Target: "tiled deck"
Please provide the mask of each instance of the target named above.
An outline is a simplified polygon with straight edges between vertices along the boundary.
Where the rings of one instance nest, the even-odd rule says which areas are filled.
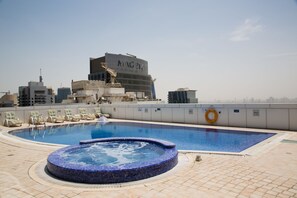
[[[239,156],[233,155],[209,154],[198,154],[202,156],[202,161],[195,162],[196,153],[180,153],[179,158],[180,163],[175,169],[164,175],[151,179],[122,186],[111,185],[102,187],[98,186],[74,185],[60,181],[56,182],[52,179],[47,180],[46,176],[41,175],[42,169],[40,164],[44,163],[49,153],[59,148],[56,146],[47,146],[18,140],[4,135],[7,128],[0,126],[0,197],[41,197],[125,197],[219,197],[297,197],[297,142],[281,142],[282,138],[297,141],[297,132],[288,132],[274,140],[261,145],[252,151],[250,155]]]

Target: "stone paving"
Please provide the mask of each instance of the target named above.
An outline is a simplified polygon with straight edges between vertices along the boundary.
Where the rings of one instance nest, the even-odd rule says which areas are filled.
[[[195,161],[196,153],[180,153],[178,167],[162,176],[121,186],[117,185],[101,186],[72,185],[68,183],[60,182],[46,181],[36,173],[34,168],[37,164],[46,159],[49,153],[59,148],[58,146],[50,146],[22,141],[5,135],[7,128],[0,126],[0,197],[6,198],[13,197],[35,197],[39,198],[54,197],[125,197],[129,198],[144,197],[236,197],[240,198],[251,197],[297,197],[297,132],[286,132],[285,139],[294,140],[290,142],[282,141],[281,137],[273,141],[268,142],[253,151],[251,155],[230,155],[198,153],[202,156],[202,161]]]

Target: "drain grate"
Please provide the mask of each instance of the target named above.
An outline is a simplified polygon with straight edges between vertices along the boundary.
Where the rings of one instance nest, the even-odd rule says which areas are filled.
[[[280,142],[285,143],[297,144],[297,140],[292,140],[284,139]]]

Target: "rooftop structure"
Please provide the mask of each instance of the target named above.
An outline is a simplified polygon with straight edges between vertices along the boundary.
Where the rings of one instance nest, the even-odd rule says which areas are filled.
[[[68,87],[61,87],[63,88],[58,88],[57,93],[55,100],[55,103],[62,103],[63,100],[68,98],[66,97],[69,95],[71,95],[71,89]]]
[[[187,88],[180,88],[175,91],[169,91],[168,94],[168,103],[198,103],[198,99],[196,97],[196,90],[191,90]]]
[[[79,81],[72,81],[72,89],[73,95],[69,96],[68,99],[73,102],[80,103],[95,103],[100,102],[98,103],[105,102],[121,102],[124,97],[126,96],[125,91],[125,90],[118,82],[116,87],[110,86],[110,84],[103,82],[105,81],[89,80],[83,80]]]
[[[128,54],[128,55],[115,54],[105,53],[105,56],[97,58],[90,58],[90,73],[87,78],[90,80],[100,80],[106,83],[120,83],[124,87],[126,92],[143,92],[145,96],[150,99],[155,99],[156,97],[154,86],[154,83],[151,76],[148,73],[148,62],[144,60],[140,59],[133,55]],[[110,72],[111,69],[113,73]]]
[[[55,99],[53,89],[51,88],[47,88],[42,81],[42,77],[40,73],[39,82],[36,82],[32,81],[28,82],[28,86],[20,86],[19,89],[19,106],[27,106],[42,105],[51,104],[55,103]]]
[[[10,94],[9,90],[8,92],[0,92],[1,93],[5,93],[5,95],[3,95],[0,99],[0,107],[10,107],[17,106],[17,94]]]

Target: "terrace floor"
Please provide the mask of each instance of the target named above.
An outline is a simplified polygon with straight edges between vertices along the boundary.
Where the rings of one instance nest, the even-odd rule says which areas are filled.
[[[179,153],[179,163],[177,167],[170,171],[162,175],[150,179],[118,185],[92,185],[74,184],[57,180],[49,177],[43,171],[47,156],[52,152],[62,146],[47,145],[23,141],[7,135],[8,128],[0,126],[0,197],[36,197],[40,198],[51,197],[122,197],[222,197],[297,197],[297,132],[289,132],[277,131],[280,135],[253,148],[245,155],[233,155],[198,153]],[[202,161],[194,161],[197,155],[202,156]],[[294,141],[282,141],[285,139]]]

